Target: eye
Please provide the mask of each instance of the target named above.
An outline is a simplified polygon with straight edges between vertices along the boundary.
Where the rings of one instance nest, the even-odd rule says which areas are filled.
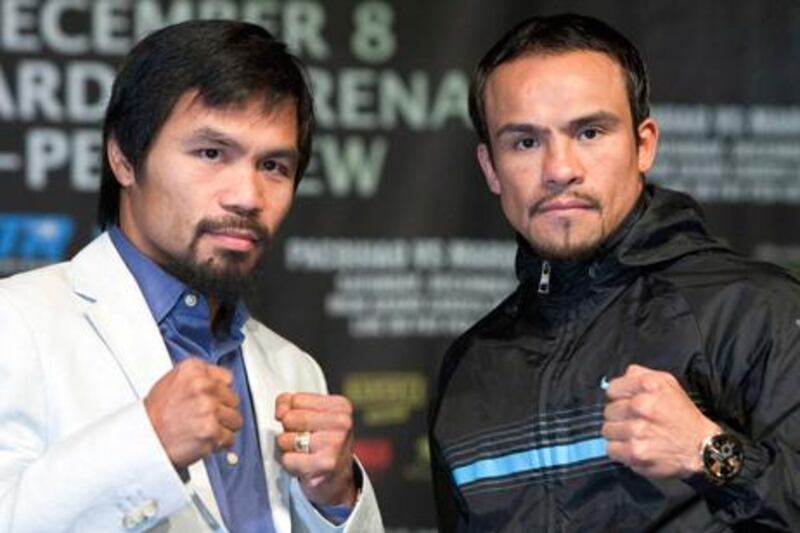
[[[526,150],[534,148],[539,146],[539,140],[532,137],[526,137],[516,140],[514,143],[514,148],[518,150]]]
[[[289,170],[287,166],[273,159],[269,159],[262,162],[261,167],[262,170],[268,173],[277,173],[283,175],[289,175]]]
[[[197,153],[200,158],[211,161],[216,161],[220,159],[222,155],[221,150],[214,148],[206,148],[200,149]]]
[[[578,135],[579,139],[584,140],[594,140],[598,138],[602,133],[601,129],[597,127],[590,127],[584,129],[580,131]]]

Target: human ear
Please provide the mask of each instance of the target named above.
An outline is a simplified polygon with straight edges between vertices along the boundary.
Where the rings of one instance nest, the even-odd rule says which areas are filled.
[[[125,188],[131,186],[135,181],[135,174],[132,166],[122,151],[116,139],[112,138],[108,140],[106,148],[106,155],[111,169],[116,179],[119,183],[121,187]]]
[[[657,151],[657,147],[659,136],[659,127],[653,118],[647,118],[638,125],[637,129],[638,135],[637,148],[638,168],[640,173],[645,173],[651,169],[654,163]]]

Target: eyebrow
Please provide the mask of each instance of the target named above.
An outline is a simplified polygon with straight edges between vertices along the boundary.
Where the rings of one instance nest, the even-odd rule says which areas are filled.
[[[220,146],[229,147],[239,151],[244,152],[245,148],[237,141],[226,134],[220,131],[210,127],[203,127],[193,132],[187,139],[186,144],[195,144],[199,143],[210,142]],[[284,159],[293,164],[299,160],[299,150],[295,147],[278,147],[278,148],[266,150],[257,154],[257,159],[261,160],[272,159]]]
[[[563,129],[571,133],[593,124],[601,124],[607,127],[616,127],[621,121],[619,117],[612,113],[604,111],[599,111],[591,114],[578,117],[569,121]],[[529,123],[517,123],[513,122],[505,124],[496,132],[495,137],[499,138],[505,135],[522,133],[537,136],[547,135],[548,128]]]
[[[568,124],[567,129],[570,131],[576,131],[591,125],[603,125],[609,128],[615,127],[621,123],[621,119],[616,115],[605,111],[601,111],[571,120]]]
[[[209,127],[203,127],[193,132],[186,140],[186,144],[192,144],[200,142],[211,142],[219,145],[242,149],[241,145],[231,137],[220,131]]]
[[[497,139],[505,135],[523,133],[538,136],[543,134],[547,131],[546,128],[527,123],[506,123],[494,134]]]

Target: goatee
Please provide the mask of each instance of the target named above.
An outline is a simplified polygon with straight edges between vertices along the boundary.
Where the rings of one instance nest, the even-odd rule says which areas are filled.
[[[263,262],[264,252],[271,240],[270,232],[251,218],[233,217],[216,219],[203,219],[198,225],[188,250],[183,256],[171,256],[163,268],[188,286],[209,297],[214,297],[221,305],[234,304],[256,289]],[[247,265],[247,261],[252,261],[252,253],[229,250],[219,250],[211,257],[203,261],[197,260],[197,251],[200,238],[206,233],[222,231],[228,229],[248,230],[256,240],[258,257],[252,265]]]

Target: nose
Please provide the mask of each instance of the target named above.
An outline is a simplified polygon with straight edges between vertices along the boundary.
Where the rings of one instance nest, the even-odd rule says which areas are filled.
[[[569,139],[553,139],[547,146],[544,155],[542,178],[545,186],[556,189],[568,187],[582,182],[584,177],[584,170],[580,161],[575,152],[575,148]]]
[[[263,178],[254,167],[245,166],[231,173],[219,201],[225,210],[241,216],[254,216],[260,213],[264,208],[264,201]]]

